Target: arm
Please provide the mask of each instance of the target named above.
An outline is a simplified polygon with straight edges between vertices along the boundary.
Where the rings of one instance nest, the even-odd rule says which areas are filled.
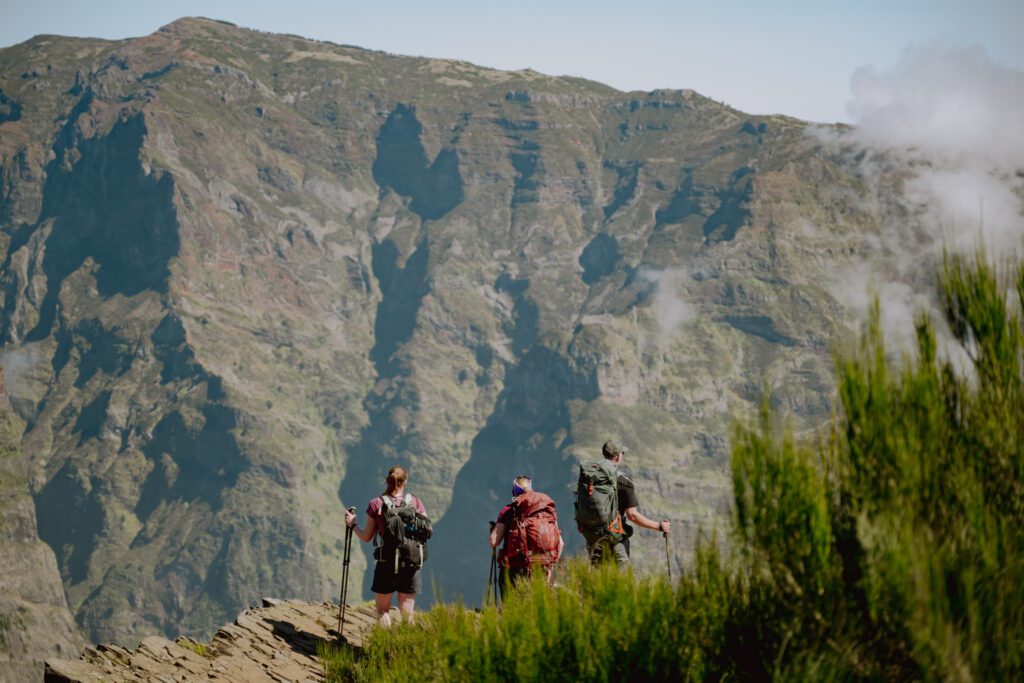
[[[654,521],[642,514],[637,507],[630,507],[625,510],[624,514],[629,521],[634,524],[641,527],[662,532],[666,534],[670,533],[670,524],[668,520],[663,520],[659,522]]]
[[[501,542],[504,537],[506,529],[505,525],[498,521],[491,530],[489,536],[489,543],[491,547],[497,547]]]
[[[356,516],[354,513],[346,512],[346,525],[353,528],[355,534],[362,542],[369,542],[373,537],[376,531],[376,524],[375,520],[372,516],[368,516],[365,529],[359,529],[356,525]]]

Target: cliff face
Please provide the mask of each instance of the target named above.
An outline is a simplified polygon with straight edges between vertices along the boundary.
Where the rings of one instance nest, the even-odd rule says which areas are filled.
[[[53,550],[38,538],[36,514],[27,480],[28,464],[19,446],[23,426],[2,397],[0,401],[0,680],[21,681],[38,679],[42,675],[44,658],[56,656],[72,657],[82,643],[66,600]]]
[[[143,38],[118,42],[42,37],[0,52],[1,359],[13,405],[28,424],[23,439],[41,539],[54,549],[70,608],[90,641],[129,641],[152,633],[204,635],[264,594],[317,599],[334,597],[340,574],[343,503],[363,509],[390,465],[403,462],[437,526],[425,585],[475,602],[485,590],[487,524],[508,497],[513,476],[527,472],[556,499],[571,552],[582,546],[572,524],[571,491],[577,461],[595,457],[607,437],[623,440],[645,515],[674,521],[674,563],[683,562],[699,526],[712,529],[728,510],[726,449],[729,420],[758,402],[765,387],[790,411],[797,429],[816,427],[829,415],[831,396],[829,344],[848,313],[834,296],[834,274],[870,257],[884,208],[851,159],[822,147],[793,118],[748,116],[689,91],[624,93],[584,80],[484,69],[460,62],[407,58],[186,18]],[[664,560],[660,539],[640,533],[633,545],[638,567],[655,572]],[[368,556],[358,552],[353,575],[361,576]]]

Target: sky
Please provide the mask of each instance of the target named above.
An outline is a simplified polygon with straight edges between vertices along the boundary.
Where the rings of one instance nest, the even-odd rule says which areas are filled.
[[[685,0],[524,0],[498,3],[485,0],[401,0],[352,2],[348,0],[176,0],[167,4],[132,0],[36,0],[32,2],[0,0],[0,46],[13,45],[41,33],[109,38],[141,37],[182,16],[206,16],[265,31],[288,33],[399,54],[460,59],[490,67],[513,70],[528,67],[547,74],[581,76],[624,90],[692,89],[751,114],[787,114],[812,121],[853,123],[851,77],[864,66],[882,71],[895,67],[909,50],[940,44],[953,48],[978,47],[997,65],[1024,71],[1024,0],[862,0],[858,2],[827,0],[692,2]]]

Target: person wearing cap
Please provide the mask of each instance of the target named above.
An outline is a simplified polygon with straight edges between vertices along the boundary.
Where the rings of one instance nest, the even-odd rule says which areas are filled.
[[[558,528],[554,501],[545,494],[533,491],[532,481],[528,476],[522,475],[513,480],[512,501],[502,508],[489,534],[489,544],[493,548],[504,542],[499,558],[499,585],[503,600],[507,587],[530,575],[533,567],[539,565],[545,571],[549,582],[553,577],[552,567],[559,559],[564,548],[564,541]],[[520,525],[533,527],[533,533],[524,533],[517,543],[510,542],[509,531],[518,530]]]
[[[640,527],[661,532],[667,536],[670,532],[670,524],[668,520],[655,521],[640,513],[634,482],[625,474],[618,472],[617,477],[618,511],[624,521],[623,526],[625,531],[620,540],[611,546],[612,557],[620,567],[627,567],[630,561],[629,554],[630,538],[634,532],[630,523]],[[605,459],[612,461],[618,468],[629,449],[614,440],[608,440],[603,444],[602,453]],[[603,559],[603,553],[608,547],[608,543],[597,543],[588,549],[592,563],[596,564]]]

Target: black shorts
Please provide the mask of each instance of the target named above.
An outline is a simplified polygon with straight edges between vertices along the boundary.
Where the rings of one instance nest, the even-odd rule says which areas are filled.
[[[390,562],[377,562],[374,571],[371,589],[376,594],[390,594],[396,592],[408,594],[415,594],[421,591],[420,567],[412,566],[400,566],[396,574],[394,564]]]

